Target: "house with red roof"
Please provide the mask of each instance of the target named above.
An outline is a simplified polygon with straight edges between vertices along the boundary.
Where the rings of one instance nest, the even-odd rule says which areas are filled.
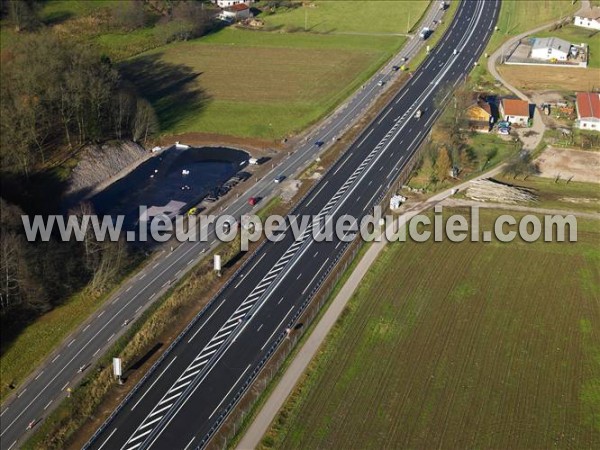
[[[237,3],[230,7],[224,8],[221,12],[220,17],[225,20],[230,21],[237,21],[247,19],[253,16],[252,15],[250,8],[247,4],[243,3]]]
[[[578,118],[576,124],[577,128],[584,130],[591,130],[600,131],[600,93],[582,92],[578,92],[577,95],[576,106]]]
[[[503,98],[500,103],[499,111],[502,118],[511,124],[527,126],[530,118],[530,107],[528,102],[520,99]]]

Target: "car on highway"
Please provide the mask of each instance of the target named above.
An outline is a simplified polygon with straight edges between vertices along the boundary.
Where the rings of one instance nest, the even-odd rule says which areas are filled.
[[[320,140],[319,140],[317,141],[316,141],[314,145],[319,148],[324,145],[324,141]]]
[[[381,80],[377,83],[378,87],[379,85],[380,87],[385,85],[385,81]]]
[[[395,64],[392,68],[392,70],[396,72],[400,70],[400,66],[396,65]]]
[[[250,197],[248,200],[248,204],[251,206],[255,206],[258,202],[258,198],[256,197]]]
[[[414,115],[414,118],[419,119],[421,118],[423,113],[420,109],[416,111]]]
[[[278,184],[282,182],[286,177],[284,175],[280,175],[278,176],[274,179],[274,183],[277,183]]]

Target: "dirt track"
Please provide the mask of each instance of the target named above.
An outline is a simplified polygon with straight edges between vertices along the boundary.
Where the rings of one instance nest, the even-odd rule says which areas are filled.
[[[558,176],[562,179],[568,179],[572,177],[572,181],[582,181],[587,182],[600,183],[600,152],[565,149],[559,149],[551,147],[544,151],[540,157],[536,160],[539,166],[541,177],[550,178],[554,178]]]

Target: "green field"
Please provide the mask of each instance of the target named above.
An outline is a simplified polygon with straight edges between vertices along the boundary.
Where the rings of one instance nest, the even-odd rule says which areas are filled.
[[[172,44],[147,53],[124,63],[127,72],[156,107],[162,127],[161,134],[180,134],[188,132],[200,132],[275,139],[300,131],[337,105],[382,65],[405,41],[404,37],[386,36],[323,35],[307,33],[276,33],[240,30],[230,28],[197,40]]]
[[[421,0],[409,1],[398,0],[386,1],[323,1],[307,2],[305,6],[292,9],[281,8],[273,15],[263,14],[258,16],[265,21],[265,26],[270,29],[297,30],[320,33],[407,33],[413,28],[427,8],[430,2]]]
[[[557,37],[565,40],[571,43],[576,44],[584,43],[588,45],[589,49],[589,56],[588,67],[593,68],[600,68],[600,32],[578,27],[573,25],[569,25],[553,31],[546,31],[542,33],[536,33],[534,37]]]
[[[390,244],[370,271],[305,376],[264,438],[261,448],[335,448],[366,449],[393,448],[598,448],[600,442],[600,222],[579,220],[577,244],[541,243],[407,243]],[[482,211],[482,226],[506,211]]]

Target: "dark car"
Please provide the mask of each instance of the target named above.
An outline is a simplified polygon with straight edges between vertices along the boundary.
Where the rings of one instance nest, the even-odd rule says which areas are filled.
[[[400,68],[400,66],[394,65],[392,68],[393,71],[398,71]]]
[[[316,141],[314,145],[318,147],[320,147],[324,145],[324,141],[320,140]]]

